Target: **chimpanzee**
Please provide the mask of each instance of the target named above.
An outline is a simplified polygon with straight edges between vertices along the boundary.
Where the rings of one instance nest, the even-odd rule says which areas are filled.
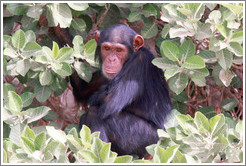
[[[96,53],[96,60],[99,60],[101,71],[105,77],[99,89],[93,93],[88,102],[89,106],[89,110],[81,116],[80,123],[80,129],[83,124],[88,126],[92,131],[100,131],[100,137],[103,141],[112,143],[112,150],[116,152],[120,155],[131,154],[136,154],[141,158],[148,154],[144,147],[158,142],[157,128],[164,129],[165,118],[171,111],[172,107],[167,86],[163,72],[151,63],[154,57],[152,53],[144,47],[144,39],[128,26],[119,24],[108,28],[102,31],[95,32],[95,39],[97,43]]]

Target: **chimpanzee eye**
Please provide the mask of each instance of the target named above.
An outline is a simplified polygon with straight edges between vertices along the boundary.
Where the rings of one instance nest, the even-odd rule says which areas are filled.
[[[110,50],[110,47],[106,46],[103,48],[107,51]]]
[[[116,51],[118,52],[122,52],[123,49],[121,48],[117,48]]]

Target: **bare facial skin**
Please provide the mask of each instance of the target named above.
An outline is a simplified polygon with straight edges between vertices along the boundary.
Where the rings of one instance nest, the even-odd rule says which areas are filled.
[[[126,46],[122,44],[118,43],[103,42],[101,46],[101,54],[103,63],[102,68],[104,74],[107,78],[111,79],[117,74],[121,71],[123,65],[128,57],[128,50]]]

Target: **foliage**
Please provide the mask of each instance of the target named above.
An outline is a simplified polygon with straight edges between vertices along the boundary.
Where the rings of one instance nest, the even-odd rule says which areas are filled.
[[[4,139],[3,148],[3,161],[12,163],[27,162],[59,163],[74,162],[112,162],[144,163],[148,162],[163,163],[238,162],[242,162],[243,128],[242,122],[243,108],[243,10],[243,3],[137,3],[133,4],[127,3],[25,3],[8,3],[3,5],[3,73],[4,77],[2,114]],[[154,157],[150,160],[138,159],[132,156],[119,156],[110,150],[111,144],[102,142],[99,138],[99,133],[92,133],[86,126],[78,133],[72,124],[63,131],[56,121],[61,113],[51,106],[47,107],[44,103],[50,99],[63,95],[68,86],[68,77],[76,71],[83,80],[90,82],[93,72],[98,69],[98,63],[94,61],[96,43],[92,35],[93,31],[104,28],[120,22],[126,23],[132,27],[146,39],[148,49],[157,48],[155,54],[161,56],[151,61],[154,65],[163,70],[169,86],[173,103],[175,109],[165,125],[166,131],[159,130],[160,141],[156,144],[146,147],[149,153]],[[17,79],[21,87],[15,83]]]
[[[241,131],[243,127],[242,121],[239,121],[234,128],[228,128],[225,122],[225,118],[223,114],[216,115],[208,120],[202,113],[197,112],[194,119],[187,115],[177,115],[178,126],[168,128],[166,132],[163,130],[158,130],[159,136],[163,138],[156,144],[151,145],[146,148],[149,154],[153,156],[153,160],[135,159],[131,155],[117,156],[117,153],[111,151],[111,143],[106,143],[99,139],[100,132],[91,133],[90,129],[84,125],[79,133],[77,132],[76,128],[72,128],[66,136],[64,131],[56,129],[52,126],[46,126],[46,131],[39,133],[35,132],[26,125],[21,133],[18,133],[20,138],[20,144],[18,145],[9,139],[5,139],[3,145],[4,145],[3,154],[4,162],[17,163],[17,162],[40,163],[69,163],[69,155],[73,153],[73,161],[76,163],[86,162],[93,163],[186,163],[223,162],[242,162],[243,158],[243,153],[242,149],[243,143],[243,134]]]

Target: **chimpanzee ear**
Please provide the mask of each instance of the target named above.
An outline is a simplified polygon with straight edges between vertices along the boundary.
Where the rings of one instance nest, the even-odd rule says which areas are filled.
[[[144,38],[140,35],[136,35],[133,40],[133,47],[135,52],[138,51],[142,46],[143,48],[144,42]]]
[[[98,41],[100,37],[100,31],[96,30],[98,31],[95,31],[95,36],[94,37],[96,42],[98,43]]]

